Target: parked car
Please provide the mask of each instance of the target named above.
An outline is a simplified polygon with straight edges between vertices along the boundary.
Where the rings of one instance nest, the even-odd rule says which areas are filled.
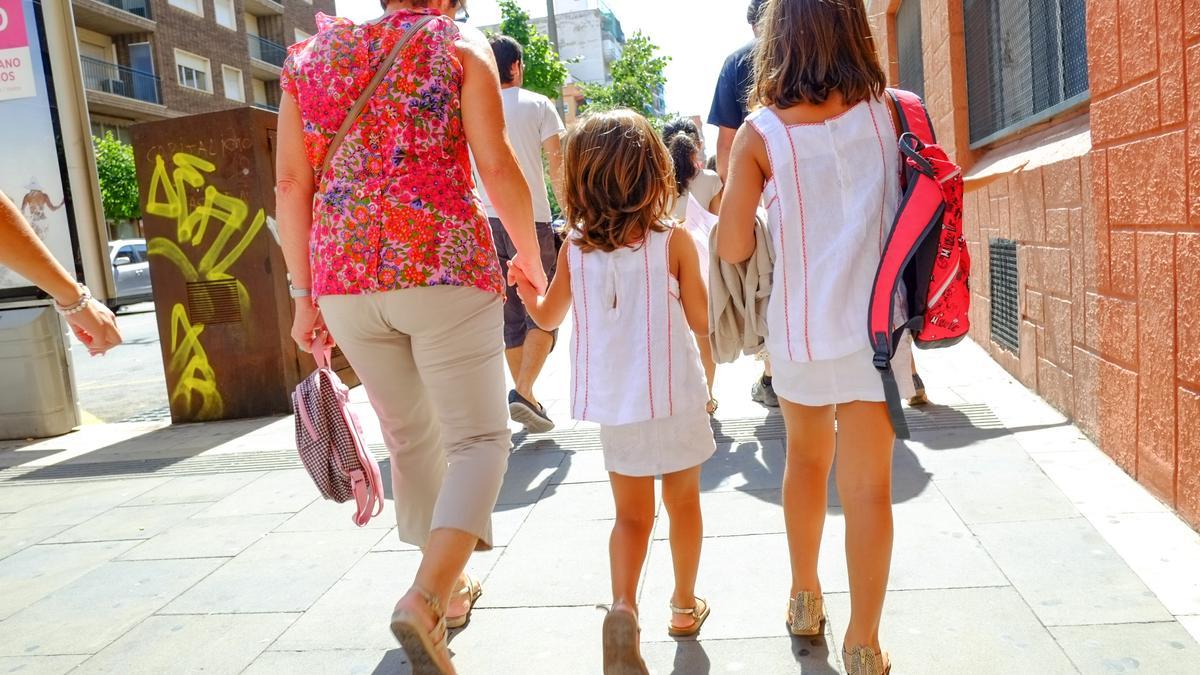
[[[124,306],[141,302],[151,301],[153,298],[146,243],[144,239],[130,239],[109,241],[109,253],[117,296],[109,300],[108,305],[114,311]]]

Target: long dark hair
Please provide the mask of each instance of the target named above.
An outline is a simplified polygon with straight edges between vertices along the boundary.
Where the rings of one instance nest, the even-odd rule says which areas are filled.
[[[839,92],[848,106],[883,96],[886,79],[875,50],[863,0],[772,0],[766,4],[758,25],[760,36],[754,59],[755,84],[750,97],[752,103],[784,109],[800,104],[822,104],[835,92]]]
[[[684,117],[670,121],[663,129],[663,140],[670,154],[673,163],[677,194],[681,196],[686,193],[691,182],[699,173],[696,162],[701,143],[700,133],[693,121]]]

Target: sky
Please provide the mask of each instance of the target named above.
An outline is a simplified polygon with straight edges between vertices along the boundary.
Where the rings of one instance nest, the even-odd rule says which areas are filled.
[[[727,55],[750,40],[753,35],[745,19],[748,0],[604,0],[620,21],[627,36],[642,29],[672,60],[667,69],[666,103],[668,111],[688,116],[699,115],[706,120],[719,71]],[[380,14],[378,0],[336,0],[339,13],[357,21],[374,18]],[[470,24],[480,26],[498,23],[500,15],[496,0],[469,0]],[[546,15],[546,0],[518,0],[534,18]],[[709,127],[704,131],[710,153],[715,147],[716,128]]]

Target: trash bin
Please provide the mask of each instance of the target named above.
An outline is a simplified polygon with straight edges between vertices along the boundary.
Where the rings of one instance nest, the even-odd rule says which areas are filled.
[[[79,425],[80,421],[71,378],[71,366],[65,325],[52,307],[0,309],[0,372],[4,373],[4,386],[0,388],[0,439],[40,438],[65,434]]]
[[[274,237],[274,151],[277,114],[253,108],[243,108],[135,125],[132,132],[149,263],[172,420],[177,423],[265,416],[291,413],[291,390],[315,366],[309,356],[300,352],[289,336],[293,313],[282,252]],[[348,385],[357,382],[347,373]]]

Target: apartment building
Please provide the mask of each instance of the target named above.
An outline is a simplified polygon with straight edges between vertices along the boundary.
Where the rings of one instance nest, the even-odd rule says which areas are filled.
[[[128,127],[139,122],[249,105],[276,111],[280,98],[279,79],[287,46],[314,33],[316,12],[335,13],[333,0],[71,0],[85,89],[93,134],[109,131],[128,141]]]

